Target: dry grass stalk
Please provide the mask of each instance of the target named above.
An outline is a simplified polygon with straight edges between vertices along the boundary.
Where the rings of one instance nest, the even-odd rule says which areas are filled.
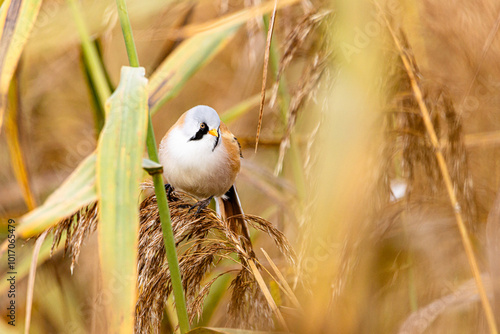
[[[291,100],[288,112],[288,121],[285,133],[280,143],[279,156],[277,164],[274,172],[276,176],[281,172],[283,165],[285,153],[290,144],[290,138],[295,125],[298,114],[304,104],[310,97],[313,92],[317,89],[322,75],[328,64],[328,55],[324,54],[317,54],[314,58],[312,63],[308,65],[304,71],[302,78],[304,78],[301,82],[300,86],[296,91]]]
[[[285,43],[283,47],[284,51],[280,62],[275,84],[274,83],[271,99],[269,103],[271,107],[274,105],[277,97],[278,89],[280,80],[283,73],[295,56],[297,52],[307,39],[310,34],[326,16],[332,12],[324,10],[326,11],[315,12],[311,11],[306,14],[299,23],[288,35],[285,39]]]
[[[270,292],[266,285],[262,276],[253,259],[248,260],[248,264],[263,294],[268,303],[275,314],[282,328],[289,332],[289,329]]]
[[[282,290],[289,298],[294,305],[295,308],[299,310],[301,309],[301,307],[300,303],[283,275],[272,259],[270,257],[264,249],[261,249],[264,255],[271,266],[278,279],[277,280],[275,279],[279,286]]]
[[[279,156],[274,172],[276,176],[281,172],[283,165],[285,153],[290,144],[290,137],[297,118],[298,112],[304,104],[318,88],[318,84],[323,73],[327,66],[330,56],[329,49],[325,46],[326,40],[319,41],[319,50],[315,55],[311,63],[305,68],[301,77],[302,78],[292,97],[287,113],[287,123],[285,133],[280,143]],[[297,26],[288,34],[284,47],[284,52],[281,58],[278,70],[276,81],[274,85],[270,105],[273,106],[276,100],[281,77],[288,66],[294,58],[300,49],[308,39],[311,34],[319,25],[332,11],[325,10],[318,12],[308,12]],[[313,37],[317,38],[322,34],[318,34]],[[312,39],[312,43],[317,42]]]
[[[498,333],[492,309],[485,290],[469,236],[463,220],[461,207],[458,202],[450,175],[431,117],[430,113],[424,99],[415,71],[415,69],[407,52],[402,44],[400,39],[396,34],[379,4],[374,1],[392,37],[409,78],[413,93],[420,109],[425,127],[434,150],[440,171],[442,175],[455,216],[459,230],[472,273],[473,273],[491,333]]]
[[[255,144],[255,152],[257,152],[258,145],[261,128],[262,124],[263,112],[264,105],[265,103],[266,87],[268,71],[269,57],[270,57],[271,41],[274,29],[278,1],[275,0],[274,7],[270,21],[269,27],[267,35],[266,46],[264,57],[263,74],[262,79],[261,98],[259,110],[259,117],[257,130]]]

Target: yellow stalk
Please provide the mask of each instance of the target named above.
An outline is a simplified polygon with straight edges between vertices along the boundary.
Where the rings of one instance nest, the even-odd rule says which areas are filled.
[[[460,204],[458,202],[441,146],[431,120],[429,111],[424,101],[422,92],[415,76],[412,65],[400,42],[378,2],[374,1],[385,22],[398,51],[410,81],[414,96],[419,106],[426,130],[432,145],[434,149],[439,168],[451,203],[470,267],[473,274],[485,313],[490,332],[496,334],[498,333],[492,309],[488,299],[470,239],[462,217]]]
[[[17,80],[13,80],[9,92],[9,99],[8,110],[5,124],[6,128],[6,135],[10,158],[14,173],[17,181],[22,190],[23,196],[27,206],[30,211],[36,207],[36,203],[30,185],[27,171],[19,139],[17,113],[18,115]]]

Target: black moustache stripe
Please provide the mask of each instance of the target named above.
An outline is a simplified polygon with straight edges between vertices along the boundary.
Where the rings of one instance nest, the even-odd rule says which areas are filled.
[[[199,140],[203,138],[204,135],[208,133],[209,130],[207,125],[205,124],[207,123],[202,123],[206,125],[204,127],[199,129],[195,135],[188,140],[190,141],[195,140]]]
[[[220,135],[220,131],[221,130],[217,129],[218,137],[217,135],[216,140],[213,148],[212,151],[214,151],[217,146],[219,142]]]

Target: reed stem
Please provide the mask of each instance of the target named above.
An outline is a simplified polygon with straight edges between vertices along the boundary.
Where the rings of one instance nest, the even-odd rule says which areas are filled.
[[[83,53],[89,68],[90,76],[94,85],[95,85],[99,101],[104,108],[107,100],[111,94],[104,72],[104,70],[100,61],[98,53],[95,46],[92,42],[79,7],[75,0],[67,0],[71,11],[73,15],[81,41]]]
[[[169,209],[161,173],[154,173],[152,175],[162,229],[167,259],[171,276],[171,280],[177,315],[179,320],[179,327],[182,334],[188,332],[190,328],[182,282],[171,221]],[[116,0],[117,4],[119,16],[128,56],[131,67],[139,67],[139,62],[125,0]],[[159,162],[151,117],[151,113],[148,111],[148,127],[146,143],[149,157],[149,159],[155,162]]]

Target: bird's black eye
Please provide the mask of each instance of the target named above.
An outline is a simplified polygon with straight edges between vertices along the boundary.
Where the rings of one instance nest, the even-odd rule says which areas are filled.
[[[201,123],[200,125],[200,129],[202,129],[206,128],[207,125],[205,123]]]

